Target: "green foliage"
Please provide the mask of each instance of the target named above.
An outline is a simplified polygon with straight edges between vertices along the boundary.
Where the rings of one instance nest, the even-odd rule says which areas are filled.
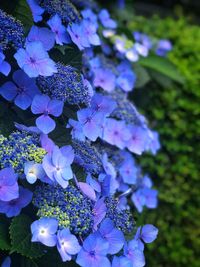
[[[152,126],[157,129],[161,136],[162,149],[155,158],[149,155],[141,157],[141,163],[145,169],[153,178],[160,193],[159,195],[160,201],[158,209],[154,211],[146,211],[143,215],[142,223],[149,222],[154,224],[160,229],[158,241],[148,247],[147,266],[166,267],[184,267],[188,266],[195,267],[199,267],[200,261],[199,249],[200,247],[200,223],[198,218],[200,217],[200,197],[199,190],[200,186],[199,177],[200,169],[199,165],[200,151],[199,139],[200,133],[200,90],[199,86],[200,82],[200,27],[190,24],[182,17],[177,20],[170,18],[162,19],[155,17],[148,19],[136,16],[129,24],[129,30],[139,30],[153,36],[159,38],[170,39],[174,46],[172,52],[169,53],[168,59],[177,66],[185,81],[182,85],[174,83],[154,70],[149,72],[155,82],[148,83],[148,87],[134,91],[134,96],[136,100],[145,98],[145,102],[138,101],[145,114],[153,124]]]
[[[7,224],[7,223],[2,220],[0,222],[0,250],[9,250],[10,248],[9,232],[9,230]]]
[[[11,243],[12,245],[11,252],[16,252],[31,259],[40,257],[44,254],[43,253],[42,249],[39,243],[35,243],[31,242],[31,235],[30,226],[32,222],[32,220],[27,216],[22,214],[18,216],[13,218],[10,227],[10,233]]]

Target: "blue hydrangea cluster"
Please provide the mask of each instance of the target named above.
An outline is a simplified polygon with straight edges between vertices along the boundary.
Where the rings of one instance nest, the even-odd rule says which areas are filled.
[[[88,87],[84,83],[83,79],[79,73],[74,68],[70,66],[66,66],[60,63],[56,64],[57,69],[57,73],[49,77],[47,77],[39,76],[37,79],[37,83],[39,87],[44,94],[46,94],[55,99],[62,100],[60,101],[66,102],[72,105],[84,104],[88,104],[91,98],[90,93]]]
[[[155,226],[149,224],[136,228],[136,223],[133,217],[133,205],[135,212],[141,213],[145,207],[152,209],[157,207],[157,190],[153,188],[152,180],[137,163],[136,158],[146,152],[156,154],[160,147],[159,137],[158,133],[150,129],[146,120],[129,98],[129,92],[134,90],[137,79],[132,62],[137,62],[142,57],[147,57],[150,51],[158,56],[165,56],[172,48],[169,40],[158,40],[154,45],[150,37],[138,32],[134,32],[131,39],[119,31],[117,22],[110,15],[108,9],[101,9],[95,1],[63,0],[26,0],[32,13],[34,24],[25,37],[20,22],[0,10],[0,75],[8,76],[12,67],[12,76],[0,86],[1,101],[5,103],[4,108],[11,107],[27,125],[15,123],[17,130],[6,137],[0,134],[0,212],[9,218],[28,212],[24,208],[32,202],[35,208],[30,210],[31,216],[39,218],[31,224],[30,231],[32,235],[31,241],[41,243],[46,246],[56,248],[63,262],[74,260],[80,267],[94,267],[98,266],[109,267],[141,267],[145,266],[144,245],[152,242],[157,238],[158,230]],[[81,69],[77,70],[70,65],[65,65],[56,60],[56,50],[62,46],[63,57],[67,56],[68,48],[81,51],[82,59]],[[15,55],[4,55],[4,51],[11,44],[15,49]],[[5,262],[10,264],[10,258],[6,258]],[[119,5],[124,5],[124,1],[119,1]]]
[[[42,8],[44,8],[46,12],[52,15],[58,14],[62,20],[66,22],[67,23],[72,22],[76,22],[80,21],[80,15],[78,11],[74,5],[68,0],[61,1],[59,0],[39,0],[38,2]]]
[[[18,131],[11,133],[8,138],[7,138],[2,135],[0,135],[0,162],[1,168],[4,168],[11,167],[18,173],[23,173],[24,169],[24,166],[25,162],[29,161],[33,161],[37,163],[41,163],[43,158],[46,153],[44,149],[39,146],[39,141],[38,137],[34,135],[28,134],[24,131],[20,132],[21,131]]]
[[[37,215],[40,217],[48,217],[57,219],[61,228],[69,228],[72,233],[79,235],[84,235],[89,234],[92,229],[93,225],[92,206],[91,200],[86,197],[76,188],[72,185],[70,185],[65,189],[59,186],[48,185],[44,185],[36,188],[34,194],[33,203],[38,209]]]
[[[0,8],[0,49],[3,50],[7,48],[7,47],[11,45],[16,49],[20,48],[23,46],[24,40],[24,33],[22,24],[13,17],[12,16],[7,14],[3,11]]]

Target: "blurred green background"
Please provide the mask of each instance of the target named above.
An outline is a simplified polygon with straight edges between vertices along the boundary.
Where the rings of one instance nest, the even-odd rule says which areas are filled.
[[[198,14],[200,10],[200,0],[190,1],[183,0],[177,1],[134,1],[126,0],[126,9],[122,10],[117,9],[115,14],[120,22],[120,26],[132,31],[141,31],[153,37],[164,39],[169,39],[173,44],[173,50],[168,55],[169,60],[174,63],[184,78],[184,82],[182,85],[173,82],[163,75],[154,74],[154,80],[144,85],[144,87],[134,89],[133,98],[140,109],[151,122],[151,126],[159,132],[162,148],[156,157],[149,155],[145,155],[141,157],[140,162],[146,172],[148,172],[153,179],[156,187],[159,191],[159,207],[155,210],[146,210],[142,215],[141,223],[151,223],[155,225],[159,228],[159,237],[155,243],[147,247],[146,256],[148,267],[200,267],[200,261],[200,166],[199,162],[200,156],[200,39],[200,31]],[[111,1],[110,10],[113,12],[116,1]]]

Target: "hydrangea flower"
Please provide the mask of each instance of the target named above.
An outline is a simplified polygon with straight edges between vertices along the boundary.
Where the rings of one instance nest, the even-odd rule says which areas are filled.
[[[55,130],[54,129],[56,125],[54,121],[49,115],[54,115],[52,116],[58,117],[62,114],[63,108],[63,102],[58,100],[52,100],[46,95],[36,95],[33,100],[31,107],[31,110],[33,114],[42,114],[41,116],[36,119],[36,124],[39,129],[44,133],[47,134],[53,130]]]
[[[51,19],[49,19],[47,23],[50,27],[55,36],[56,43],[60,45],[63,45],[63,43],[67,43],[66,44],[70,43],[70,39],[68,33],[67,34],[67,29],[62,25],[62,21],[58,15],[59,14],[55,14]]]
[[[130,158],[125,159],[123,163],[121,165],[119,169],[119,172],[122,178],[124,183],[131,184],[136,184],[137,176],[137,171],[138,171],[134,161],[132,157],[128,157]]]
[[[33,222],[31,225],[32,238],[31,241],[34,242],[40,242],[45,245],[50,247],[54,247],[56,245],[57,241],[56,233],[58,228],[58,222],[56,219],[50,218],[43,218]]]
[[[52,155],[48,154],[44,157],[43,162],[43,167],[45,171],[48,176],[52,181],[56,181],[64,188],[68,187],[68,182],[73,176],[72,170],[70,165],[73,162],[74,156],[73,152],[69,152],[68,155],[65,156],[60,149],[56,146],[53,148]]]
[[[0,200],[3,201],[9,201],[15,199],[19,197],[19,190],[17,180],[17,174],[15,174],[13,169],[11,168],[5,168],[1,170],[0,171]]]
[[[92,23],[87,20],[83,20],[82,25],[84,33],[84,34],[87,38],[90,44],[96,46],[100,45],[101,43],[100,39],[97,33],[96,32],[97,29],[95,24]]]
[[[0,88],[0,93],[5,99],[9,101],[13,101],[14,100],[15,105],[19,107],[24,110],[25,110],[30,106],[35,95],[40,93],[40,92],[35,82],[35,79],[31,78],[25,74],[23,70],[18,70],[13,73],[13,81],[15,82],[7,82],[1,87]]]
[[[4,213],[6,216],[10,218],[11,217],[16,216],[20,214],[22,208],[26,207],[31,202],[33,193],[29,190],[20,186],[19,187],[19,197],[9,201],[0,201],[0,213]]]
[[[32,161],[28,161],[30,162],[26,162],[24,166],[24,173],[26,177],[26,180],[31,184],[35,183],[37,179],[43,180],[42,179],[44,178],[45,174],[44,170],[43,169],[42,164],[36,163]]]
[[[131,267],[133,266],[131,261],[127,258],[123,256],[117,257],[118,256],[114,256],[112,263],[112,267]]]
[[[44,9],[39,6],[37,2],[37,0],[26,0],[29,5],[30,9],[31,9],[34,21],[34,22],[38,22],[42,20],[42,14],[44,13]]]
[[[147,224],[143,226],[138,228],[135,239],[137,240],[140,239],[145,243],[152,243],[157,237],[158,233],[158,229],[154,226],[150,224]]]
[[[138,244],[136,240],[131,240],[125,247],[124,252],[125,256],[132,262],[132,266],[137,267],[141,267],[145,266],[145,260],[144,256],[143,251],[139,249]]]
[[[106,91],[108,92],[112,92],[114,90],[116,81],[115,75],[113,74],[111,70],[107,69],[98,68],[97,70],[94,70],[94,86],[96,87],[100,87]]]
[[[66,229],[59,230],[57,234],[57,248],[61,256],[63,261],[70,261],[72,257],[72,255],[75,255],[80,251],[81,247],[76,237],[70,233],[69,229],[65,228]]]
[[[117,27],[117,23],[114,20],[110,18],[110,14],[109,14],[108,10],[104,9],[102,9],[99,14],[99,18],[102,24],[105,28],[115,29]]]
[[[55,42],[55,38],[53,33],[48,28],[42,27],[32,26],[30,31],[27,37],[26,41],[27,43],[36,42],[41,42],[43,46],[43,48],[47,51],[53,48]]]
[[[168,40],[163,40],[165,39],[161,40],[160,40],[157,45],[156,52],[157,55],[161,56],[165,56],[168,52],[172,50],[172,45],[170,41]]]
[[[77,45],[80,50],[82,50],[87,47],[91,47],[90,46],[88,39],[84,36],[84,30],[83,25],[79,24],[72,23],[72,24],[68,26],[67,30],[73,42]]]
[[[104,239],[109,243],[108,254],[117,254],[122,248],[124,244],[125,240],[123,233],[120,230],[116,229],[112,221],[108,218],[106,218],[101,224],[99,230],[99,232]]]
[[[50,59],[48,54],[44,49],[42,43],[37,41],[37,42],[28,42],[25,49],[21,48],[17,51],[14,56],[17,61],[18,64],[24,71],[29,77],[38,77],[39,75],[46,76],[50,76],[57,72],[57,70],[54,61]]]
[[[78,253],[76,261],[80,266],[85,267],[89,267],[87,266],[93,267],[100,266],[109,267],[111,266],[110,262],[106,256],[107,256],[108,251],[109,247],[109,243],[102,238],[99,234],[95,233],[90,235],[84,240],[83,246],[79,253]]]
[[[5,74],[3,75],[8,76],[9,72],[10,74],[11,67],[9,63],[4,60],[5,58],[5,54],[4,56],[3,52],[0,51],[0,73]]]

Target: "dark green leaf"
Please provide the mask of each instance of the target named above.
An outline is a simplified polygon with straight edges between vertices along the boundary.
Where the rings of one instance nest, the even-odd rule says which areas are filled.
[[[32,14],[30,9],[28,5],[26,0],[19,0],[15,10],[14,12],[14,16],[21,21],[24,26],[25,32],[28,32],[29,29],[33,24]]]
[[[11,246],[10,245],[9,234],[9,230],[8,226],[6,222],[1,221],[0,224],[0,250],[9,250]]]
[[[14,218],[13,217],[10,227],[10,236],[11,240],[12,248],[11,252],[16,252],[24,256],[31,258],[36,258],[40,257],[44,254],[42,248],[42,247],[39,243],[35,243],[31,242],[31,233],[30,226],[32,222],[32,220],[27,216],[22,214],[18,216]]]
[[[150,77],[146,69],[138,64],[135,64],[134,67],[134,71],[136,75],[137,78],[136,81],[135,87],[138,88],[145,86],[150,80]]]
[[[142,58],[139,60],[139,64],[144,67],[155,70],[156,71],[164,75],[177,82],[182,83],[184,82],[184,80],[180,73],[178,71],[175,65],[172,63],[166,58],[160,57],[155,55],[151,55],[145,58]]]

